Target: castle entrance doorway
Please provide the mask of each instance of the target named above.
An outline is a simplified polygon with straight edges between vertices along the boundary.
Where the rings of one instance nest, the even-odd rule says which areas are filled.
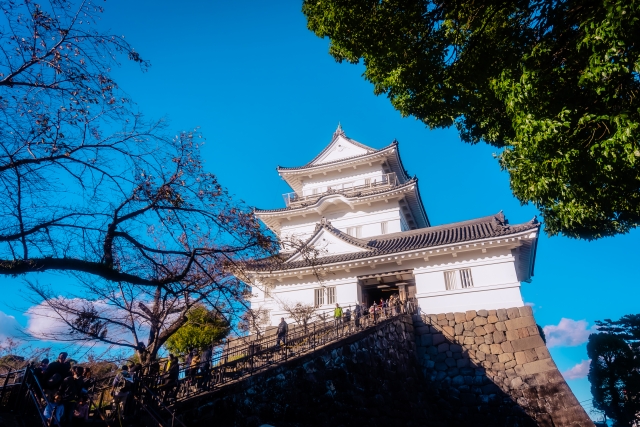
[[[374,302],[379,303],[381,299],[388,300],[393,295],[398,296],[401,300],[405,301],[415,295],[415,279],[412,270],[401,270],[389,272],[358,276],[359,301],[365,303],[367,307],[371,306]]]

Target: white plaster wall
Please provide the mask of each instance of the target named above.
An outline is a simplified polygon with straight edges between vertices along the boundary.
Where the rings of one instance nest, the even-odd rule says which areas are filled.
[[[508,248],[488,249],[484,254],[479,251],[458,254],[456,258],[445,256],[435,258],[436,262],[428,264],[421,268],[414,270],[416,285],[416,296],[424,313],[437,313],[483,309],[509,308],[523,305],[519,283],[516,276],[515,259]],[[470,268],[474,287],[467,289],[446,290],[444,271]]]
[[[422,312],[428,314],[454,312],[464,312],[468,310],[493,309],[519,307],[524,305],[521,295],[519,284],[512,284],[511,286],[499,287],[491,287],[491,286],[443,292],[440,294],[417,294],[418,302]]]
[[[313,164],[321,164],[345,158],[366,154],[368,151],[361,147],[353,144],[341,136],[334,142],[332,148],[320,158]]]
[[[360,299],[358,293],[357,276],[408,269],[413,269],[416,285],[416,295],[423,313],[462,312],[468,310],[508,308],[523,305],[519,282],[516,277],[514,259],[509,249],[505,248],[489,249],[484,254],[479,250],[465,253],[461,252],[455,258],[449,254],[431,257],[427,262],[422,258],[394,255],[384,263],[373,264],[366,260],[354,262],[349,273],[343,270],[329,273],[323,279],[323,286],[335,286],[337,302],[342,306],[354,305]],[[314,276],[307,275],[302,278],[285,278],[280,282],[274,281],[275,288],[272,292],[273,298],[264,298],[260,292],[254,288],[253,293],[259,295],[251,300],[252,307],[260,307],[271,310],[272,325],[276,325],[284,315],[277,301],[301,302],[313,305],[314,299],[313,289],[321,286]],[[474,288],[446,291],[443,271],[470,267],[474,284]],[[323,306],[322,310],[331,311],[333,306]]]
[[[324,278],[321,285],[313,276],[306,276],[302,279],[290,279],[275,283],[275,288],[271,293],[271,298],[265,298],[263,293],[257,292],[255,286],[252,291],[255,296],[250,300],[252,309],[270,310],[271,326],[276,326],[279,322],[281,317],[285,317],[289,322],[293,321],[281,308],[282,302],[310,304],[314,304],[314,289],[324,287],[336,287],[336,301],[343,307],[354,306],[358,300],[357,289],[357,279],[355,275],[344,272],[340,272],[335,275],[329,275]],[[335,306],[334,304],[325,304],[317,309],[321,312],[332,313]]]
[[[332,226],[346,233],[347,227],[362,226],[362,231],[361,238],[365,238],[381,235],[381,223],[386,220],[388,233],[393,233],[402,231],[401,216],[399,205],[396,200],[390,200],[389,203],[380,202],[371,204],[373,206],[359,206],[357,210],[341,209],[334,211],[329,210],[325,213],[324,217],[331,222]],[[313,214],[303,218],[301,217],[293,218],[282,223],[280,231],[280,235],[282,239],[287,240],[294,236],[301,240],[306,240],[313,234],[316,225],[321,219],[321,215]]]

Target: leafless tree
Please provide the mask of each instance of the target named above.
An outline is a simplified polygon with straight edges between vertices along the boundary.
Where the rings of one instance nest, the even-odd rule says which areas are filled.
[[[238,324],[238,328],[240,332],[249,333],[261,337],[267,324],[269,323],[269,313],[267,310],[259,308],[251,308],[247,307],[243,313]]]
[[[301,302],[297,302],[293,303],[285,301],[281,301],[279,305],[281,309],[287,313],[298,325],[303,327],[304,331],[307,332],[308,330],[308,323],[317,315],[316,311],[316,307],[312,304],[308,304]]]
[[[242,300],[245,285],[233,276],[217,272],[215,266],[209,265],[210,271],[200,276],[199,281],[151,287],[105,281],[98,283],[84,282],[81,287],[83,294],[60,297],[46,287],[31,283],[28,285],[33,295],[32,302],[39,305],[32,310],[32,315],[51,318],[53,327],[47,331],[40,331],[38,338],[79,343],[100,343],[111,348],[134,350],[143,364],[155,359],[159,351],[173,333],[186,323],[188,311],[197,306],[213,307],[222,316],[230,320],[235,314],[238,302]]]
[[[9,371],[21,369],[28,365],[31,362],[38,362],[50,352],[51,348],[45,348],[35,347],[15,338],[5,337],[0,343],[0,375]]]
[[[164,292],[175,292],[172,285],[198,282],[200,276],[211,271],[210,262],[218,266],[269,248],[272,244],[251,212],[234,202],[211,174],[204,171],[199,153],[201,138],[197,131],[168,136],[164,122],[147,122],[138,114],[133,113],[128,101],[107,73],[122,54],[146,67],[147,63],[121,38],[95,31],[95,21],[102,9],[86,1],[74,8],[71,2],[56,0],[47,4],[47,9],[25,0],[21,2],[2,1],[0,61],[0,188],[5,196],[0,208],[0,274],[17,275],[52,270],[80,272],[113,282],[164,288]]]

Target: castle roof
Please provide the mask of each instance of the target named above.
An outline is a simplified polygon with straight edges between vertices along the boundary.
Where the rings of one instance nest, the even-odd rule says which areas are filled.
[[[254,261],[247,265],[248,269],[255,272],[270,272],[313,267],[319,264],[323,266],[348,261],[353,261],[416,250],[439,247],[456,244],[510,236],[529,231],[539,231],[540,224],[535,218],[528,222],[511,226],[501,211],[498,214],[466,221],[378,236],[367,240],[354,238],[336,229],[328,222],[318,225],[314,233],[302,247],[315,240],[319,233],[328,230],[334,235],[354,245],[367,249],[353,252],[320,256],[315,260],[303,259],[297,255],[301,249],[288,256],[283,254],[277,256]],[[533,260],[537,238],[528,243],[527,249],[531,257],[529,277],[533,272]]]
[[[303,203],[299,205],[273,209],[263,209],[255,208],[255,213],[259,215],[261,214],[272,213],[300,211],[308,210],[311,207],[316,207],[323,203],[323,199],[332,198],[336,196],[342,196],[348,199],[355,199],[359,198],[379,195],[387,193],[396,192],[405,188],[408,188],[412,185],[417,184],[417,178],[413,178],[402,184],[396,187],[390,188],[384,188],[372,191],[362,191],[353,195],[351,195],[349,190],[336,190],[318,195],[318,198],[308,203]]]

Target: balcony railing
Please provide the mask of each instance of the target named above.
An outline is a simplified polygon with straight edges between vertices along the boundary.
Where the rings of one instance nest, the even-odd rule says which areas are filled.
[[[394,172],[375,177],[334,184],[323,187],[307,190],[305,190],[306,195],[295,192],[282,194],[287,207],[297,207],[312,204],[320,198],[328,194],[341,194],[350,197],[367,194],[387,188],[392,188],[398,186],[399,182],[395,173]]]

